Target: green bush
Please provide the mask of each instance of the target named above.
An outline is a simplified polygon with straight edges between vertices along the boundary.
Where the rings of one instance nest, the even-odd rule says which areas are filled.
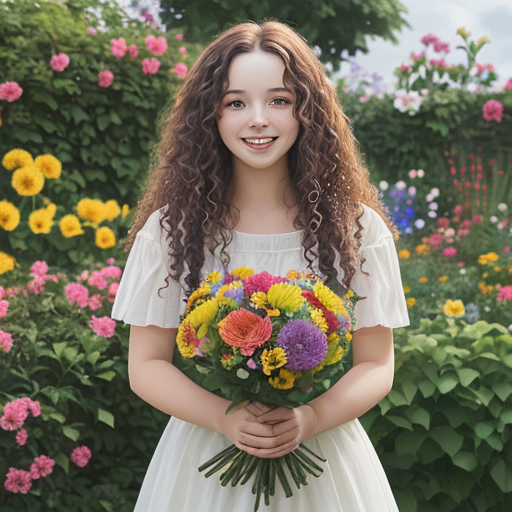
[[[382,461],[401,510],[409,512],[502,512],[512,507],[512,335],[500,324],[491,324],[481,321],[471,325],[460,320],[439,316],[432,320],[424,319],[416,330],[401,329],[396,331],[396,371],[394,387],[388,396],[362,418]]]

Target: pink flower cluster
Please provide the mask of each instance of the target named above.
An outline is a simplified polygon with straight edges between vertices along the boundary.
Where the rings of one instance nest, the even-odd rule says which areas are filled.
[[[500,302],[508,301],[512,301],[512,286],[508,285],[506,286],[502,286],[499,290],[497,300]]]
[[[143,73],[146,74],[156,74],[159,69],[161,64],[159,60],[155,58],[150,58],[152,59],[145,59],[142,61],[142,65]]]
[[[114,320],[109,317],[105,316],[99,318],[93,315],[90,324],[91,329],[98,335],[102,337],[109,338],[113,336],[115,332],[115,328],[116,324],[115,320]]]
[[[487,121],[493,120],[497,122],[501,122],[503,114],[504,108],[501,102],[497,100],[492,99],[487,101],[484,105],[482,110],[484,119]]]
[[[114,80],[114,74],[109,70],[104,70],[99,73],[98,78],[98,86],[106,88],[110,87]]]
[[[120,38],[118,39],[111,39],[111,53],[116,57],[120,59],[122,59],[128,50],[128,47],[124,38]]]
[[[153,35],[148,35],[145,40],[146,46],[149,51],[155,55],[162,55],[166,52],[168,47],[166,39],[163,37],[158,37],[158,38]]]
[[[0,329],[0,349],[7,353],[10,352],[13,343],[12,339],[12,335]]]
[[[179,63],[173,68],[173,72],[176,76],[181,78],[185,77],[188,71],[188,70],[187,66],[183,63]]]
[[[6,316],[8,314],[9,302],[5,300],[0,300],[0,318],[2,318]]]
[[[27,471],[11,467],[6,476],[6,480],[4,484],[5,489],[13,493],[27,494],[32,486],[32,481],[50,475],[53,471],[55,461],[46,455],[42,455],[35,458],[30,467],[30,471]]]
[[[435,52],[440,53],[450,53],[450,48],[449,43],[443,41],[437,36],[433,34],[429,33],[420,38],[421,43],[427,47],[432,46]]]
[[[77,304],[79,307],[84,308],[87,306],[89,297],[89,290],[84,286],[80,284],[76,283],[69,283],[65,288],[64,292],[68,301],[72,304]]]
[[[51,68],[55,71],[60,72],[64,71],[67,66],[69,65],[70,61],[70,59],[68,55],[64,53],[59,53],[61,54],[53,55],[50,62],[50,64]]]
[[[30,411],[34,417],[40,416],[41,412],[39,401],[34,401],[27,397],[23,397],[8,403],[4,406],[4,412],[0,420],[0,427],[4,430],[10,431],[20,429],[23,425]]]
[[[9,102],[13,102],[20,98],[24,90],[15,82],[9,81],[11,82],[5,82],[0,85],[0,100],[5,100]]]
[[[90,449],[86,446],[79,446],[72,450],[70,457],[71,461],[79,467],[83,468],[87,465],[91,457],[91,453]]]
[[[42,455],[34,459],[34,461],[30,467],[30,475],[33,480],[48,476],[50,474],[53,472],[53,468],[55,464],[55,461],[45,455]]]

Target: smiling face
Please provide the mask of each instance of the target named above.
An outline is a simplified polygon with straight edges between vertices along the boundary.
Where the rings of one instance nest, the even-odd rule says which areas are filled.
[[[252,52],[240,54],[235,57],[230,66],[228,76],[228,87],[223,97],[217,124],[221,138],[232,154],[232,161],[235,172],[242,169],[273,169],[287,171],[287,154],[297,138],[299,130],[299,121],[293,116],[294,93],[285,86],[283,79],[285,67],[280,57],[274,54],[258,50]]]

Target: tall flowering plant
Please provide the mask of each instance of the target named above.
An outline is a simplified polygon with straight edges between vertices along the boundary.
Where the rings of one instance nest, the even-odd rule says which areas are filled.
[[[251,268],[240,267],[229,273],[212,272],[188,298],[187,307],[179,327],[176,342],[180,357],[176,358],[178,366],[193,380],[203,387],[232,401],[227,413],[239,406],[252,401],[258,401],[270,407],[295,407],[308,402],[334,385],[345,371],[346,356],[354,326],[354,307],[358,299],[352,290],[345,290],[341,298],[313,274],[289,271],[285,277],[273,276],[266,272],[255,274]],[[232,445],[201,466],[200,472],[209,468],[206,477],[222,470],[221,484],[244,484],[254,475],[253,492],[256,496],[254,511],[258,509],[262,493],[267,506],[274,492],[277,477],[287,497],[291,496],[290,475],[297,488],[307,483],[307,473],[318,477],[323,469],[312,457],[323,460],[304,445],[300,445],[294,452],[276,459],[262,459],[248,454]]]

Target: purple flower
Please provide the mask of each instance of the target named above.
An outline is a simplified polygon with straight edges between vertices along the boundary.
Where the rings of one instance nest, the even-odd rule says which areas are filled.
[[[292,320],[281,329],[277,339],[278,346],[284,349],[286,354],[287,360],[286,369],[299,371],[312,369],[322,362],[326,355],[328,349],[326,335],[314,324],[304,320]]]

